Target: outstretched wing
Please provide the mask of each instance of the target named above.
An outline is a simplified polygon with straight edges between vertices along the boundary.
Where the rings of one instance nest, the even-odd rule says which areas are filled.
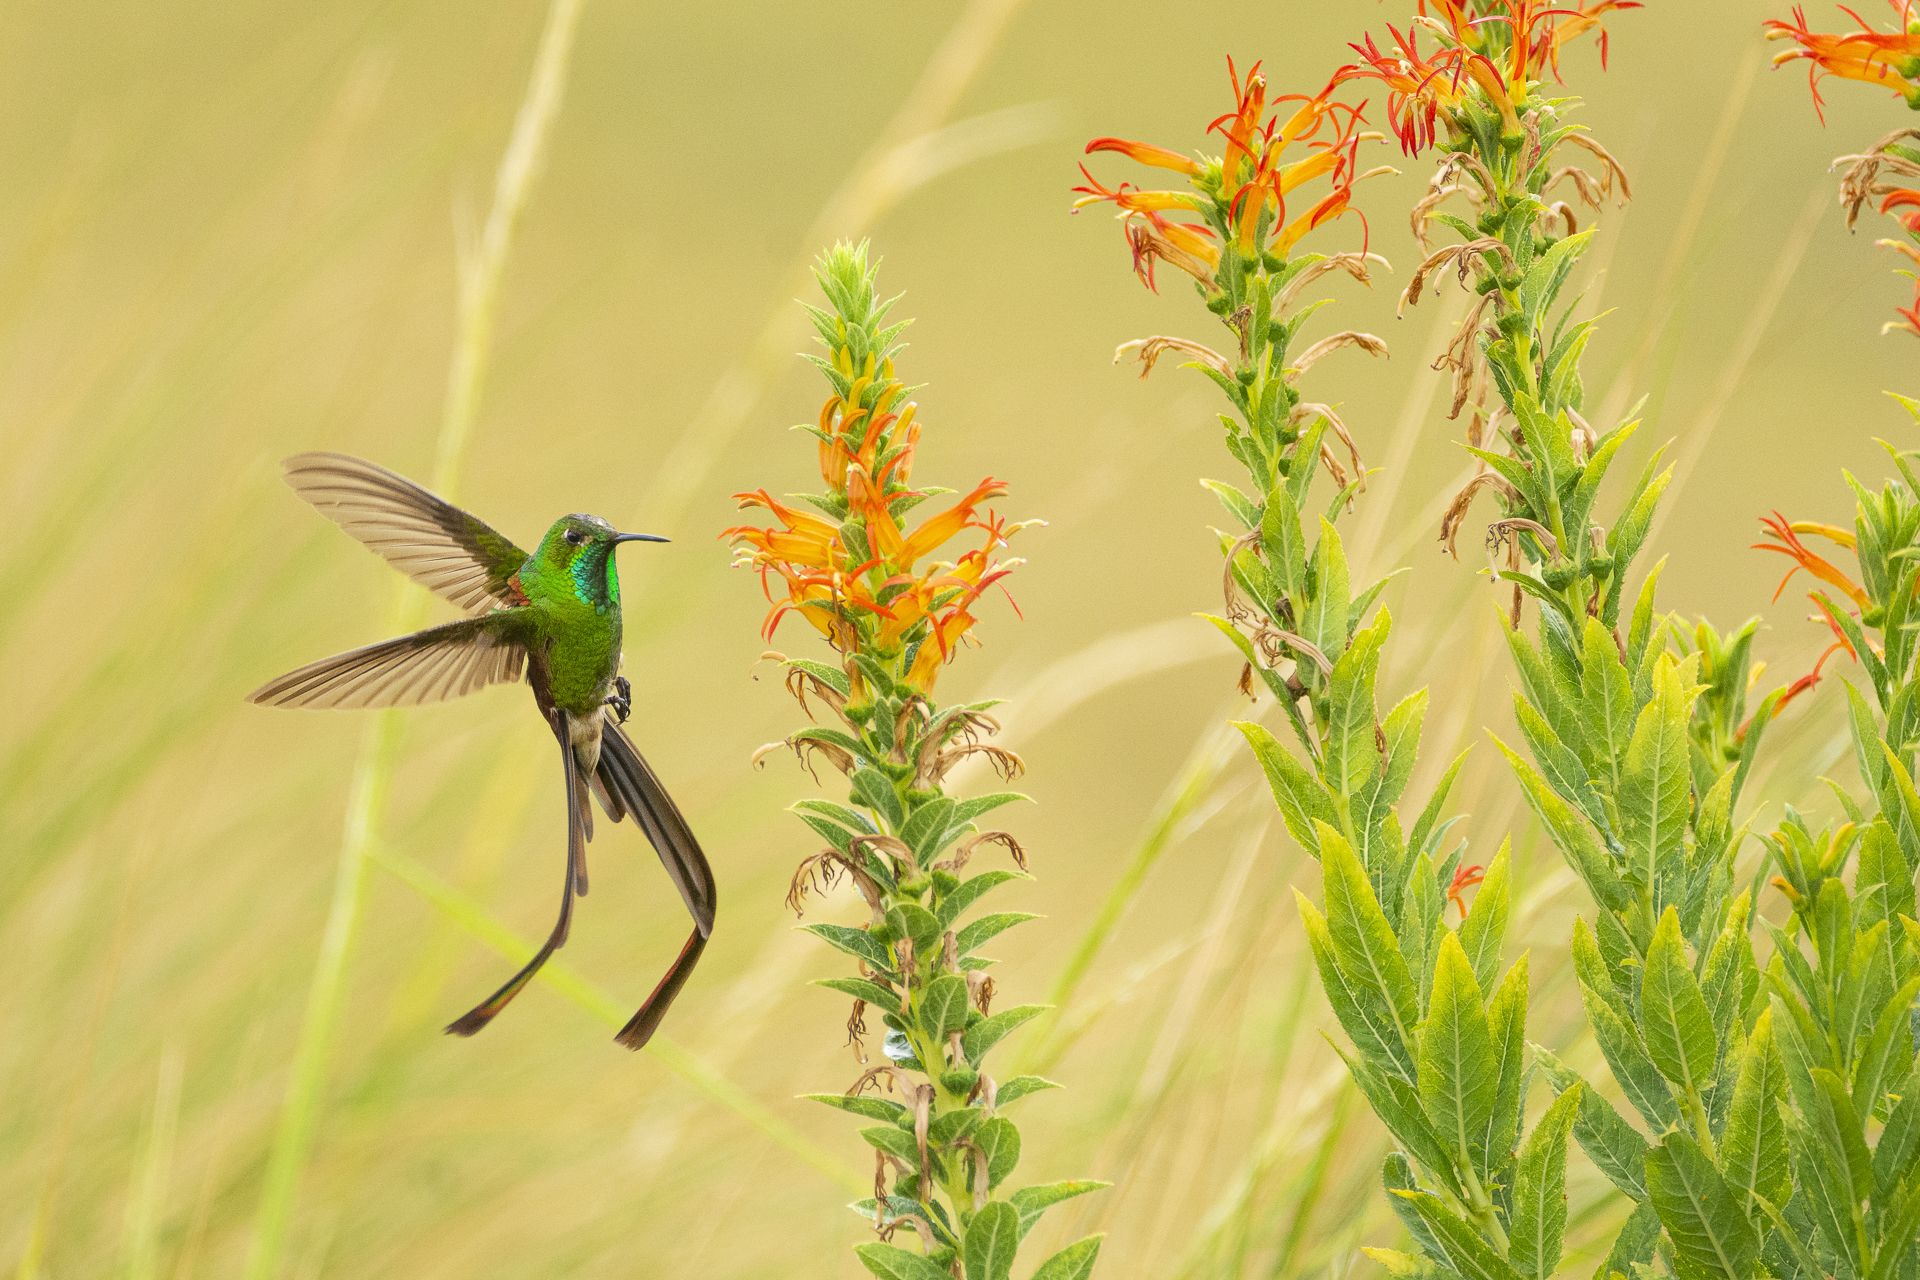
[[[319,708],[368,708],[413,705],[460,696],[486,686],[519,680],[525,668],[526,650],[520,638],[518,610],[502,610],[482,617],[460,620],[320,660],[267,683],[250,695],[250,701],[267,705]]]
[[[699,937],[711,934],[717,905],[717,888],[709,862],[671,796],[623,730],[610,718],[603,726],[597,773],[598,790],[611,818],[618,821],[630,812],[654,848],[695,922]]]
[[[482,521],[384,468],[351,456],[334,453],[307,453],[288,458],[283,465],[288,483],[300,495],[340,527],[419,582],[473,614],[525,603],[509,582],[527,558],[526,553]]]

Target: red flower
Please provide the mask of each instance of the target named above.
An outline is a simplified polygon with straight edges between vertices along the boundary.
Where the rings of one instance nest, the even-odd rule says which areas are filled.
[[[1458,911],[1463,920],[1468,915],[1468,906],[1464,895],[1466,890],[1477,886],[1483,882],[1485,877],[1485,868],[1478,864],[1457,868],[1448,889],[1446,896]]]
[[[1835,527],[1809,522],[1790,522],[1777,511],[1762,519],[1769,540],[1751,545],[1755,549],[1784,555],[1794,562],[1776,589],[1773,599],[1777,600],[1795,574],[1803,570],[1845,594],[1863,610],[1871,604],[1866,591],[1835,565],[1806,546],[1798,536],[1803,533],[1819,535],[1838,545],[1850,548],[1854,545],[1853,534]]]

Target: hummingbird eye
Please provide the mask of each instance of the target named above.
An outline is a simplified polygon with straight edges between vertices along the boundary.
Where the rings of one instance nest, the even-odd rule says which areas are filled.
[[[584,536],[580,531],[571,529],[563,535],[566,542],[576,546],[581,545],[584,541]]]

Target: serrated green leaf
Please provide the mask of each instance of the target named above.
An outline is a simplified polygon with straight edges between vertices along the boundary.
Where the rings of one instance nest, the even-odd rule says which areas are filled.
[[[1536,1125],[1521,1150],[1514,1178],[1509,1259],[1523,1277],[1550,1280],[1559,1264],[1566,1222],[1565,1169],[1568,1137],[1577,1116],[1584,1088],[1577,1084],[1561,1094]]]
[[[894,1246],[877,1242],[869,1242],[855,1246],[856,1255],[870,1273],[884,1280],[952,1280],[950,1273],[922,1256]]]
[[[891,827],[897,829],[905,817],[903,805],[892,780],[878,770],[868,766],[855,770],[850,779],[850,790],[857,801],[882,816]]]
[[[897,1015],[901,1013],[899,998],[895,992],[875,982],[863,979],[840,977],[814,979],[813,984],[845,994],[889,1013]]]
[[[1030,878],[1026,873],[1009,869],[997,869],[979,873],[965,880],[945,895],[939,904],[937,917],[943,929],[951,929],[965,911],[992,889],[1013,880]]]
[[[1615,1186],[1635,1202],[1645,1203],[1644,1165],[1647,1145],[1639,1133],[1603,1098],[1547,1050],[1535,1048],[1536,1056],[1557,1090],[1562,1092],[1579,1087],[1580,1104],[1573,1126],[1574,1137],[1588,1157]]]
[[[1441,938],[1428,1012],[1418,1031],[1417,1084],[1423,1108],[1445,1146],[1463,1159],[1478,1147],[1489,1126],[1496,1100],[1499,1066],[1483,1000],[1468,959],[1454,934]]]
[[[1519,1138],[1529,1066],[1525,1037],[1525,1023],[1529,992],[1529,958],[1524,952],[1495,990],[1488,1006],[1488,1022],[1497,1059],[1497,1086],[1485,1138],[1475,1152],[1476,1168],[1484,1183],[1498,1182]]]
[[[1105,1236],[1095,1235],[1075,1243],[1048,1258],[1034,1274],[1033,1280],[1084,1280],[1091,1275]]]
[[[1423,1192],[1402,1190],[1393,1193],[1415,1216],[1425,1229],[1440,1258],[1465,1280],[1518,1280],[1519,1273],[1486,1242],[1473,1227],[1437,1197]]]
[[[962,1035],[962,1049],[968,1061],[977,1065],[984,1054],[1002,1039],[1020,1026],[1048,1010],[1048,1005],[1021,1005],[995,1013],[974,1024]]]
[[[1003,1107],[1033,1094],[1063,1087],[1058,1083],[1037,1075],[1019,1075],[997,1086],[995,1098],[997,1106]]]
[[[896,1122],[909,1115],[907,1108],[899,1103],[867,1095],[851,1096],[845,1094],[809,1093],[800,1096],[827,1106],[872,1120]]]
[[[873,937],[866,929],[823,923],[800,926],[803,930],[820,938],[837,949],[862,961],[876,969],[890,969],[894,962],[886,946]]]
[[[964,1030],[969,1010],[969,994],[966,980],[956,974],[943,974],[928,984],[919,1000],[918,1019],[922,1031],[936,1040],[944,1040],[950,1033]]]
[[[1656,910],[1679,897],[1673,888],[1684,865],[1683,841],[1691,804],[1687,732],[1693,697],[1678,665],[1664,655],[1654,669],[1654,697],[1638,715],[1623,764],[1617,797],[1628,876],[1653,891]]]
[[[1007,1118],[996,1116],[982,1123],[975,1132],[973,1141],[987,1161],[989,1188],[997,1187],[1016,1168],[1021,1152],[1021,1136],[1016,1126]]]
[[[1505,755],[1519,780],[1530,805],[1546,826],[1556,845],[1588,887],[1598,903],[1612,911],[1624,911],[1630,903],[1631,893],[1616,871],[1609,855],[1592,828],[1569,807],[1548,785],[1539,772],[1496,738],[1496,744]]]
[[[1103,1181],[1080,1179],[1033,1185],[1017,1190],[1010,1195],[1009,1202],[1020,1214],[1020,1233],[1022,1240],[1046,1210],[1059,1203],[1108,1188],[1111,1184]]]
[[[913,1134],[896,1126],[866,1128],[859,1131],[861,1138],[870,1145],[900,1160],[910,1168],[917,1169],[919,1165],[919,1155],[917,1143]]]
[[[1477,981],[1483,990],[1493,987],[1498,976],[1501,954],[1510,913],[1511,885],[1509,844],[1505,840],[1487,868],[1481,884],[1475,892],[1471,908],[1459,931],[1461,944],[1470,961]]]
[[[963,927],[955,937],[959,955],[967,955],[992,938],[1019,924],[1041,918],[1034,913],[1022,912],[1004,912],[984,916]]]
[[[976,1211],[966,1231],[961,1251],[967,1280],[1009,1280],[1019,1241],[1019,1215],[1010,1204],[997,1201],[988,1203]]]
[[[1709,1158],[1689,1136],[1675,1132],[1648,1153],[1646,1171],[1649,1198],[1664,1225],[1683,1277],[1714,1277],[1723,1280],[1749,1280],[1759,1253],[1759,1240],[1737,1200]]]
[[[1322,517],[1319,530],[1319,540],[1311,557],[1310,568],[1315,588],[1300,620],[1301,636],[1335,662],[1345,648],[1349,623],[1350,587],[1347,562],[1339,535],[1331,523]]]
[[[925,908],[914,902],[898,901],[888,909],[885,917],[895,936],[909,938],[918,952],[925,954],[937,943],[943,931],[939,919]]]
[[[1624,1009],[1594,937],[1583,919],[1576,918],[1572,947],[1577,977],[1588,1021],[1605,1058],[1628,1099],[1656,1131],[1676,1124],[1680,1112],[1663,1076],[1649,1054],[1637,1028],[1629,1020],[1631,1012]]]
[[[1234,726],[1244,735],[1267,776],[1275,800],[1289,833],[1304,850],[1316,858],[1321,855],[1317,832],[1320,824],[1338,828],[1340,815],[1333,799],[1319,779],[1293,758],[1283,745],[1264,727],[1250,722],[1235,722]]]
[[[1322,733],[1323,777],[1339,796],[1353,796],[1379,771],[1380,759],[1376,746],[1374,693],[1382,648],[1391,629],[1390,615],[1383,609],[1371,624],[1356,632],[1345,652],[1335,661],[1327,695],[1326,720]]]
[[[1702,1094],[1711,1080],[1718,1050],[1712,1020],[1700,987],[1687,961],[1676,909],[1669,905],[1656,926],[1642,975],[1640,998],[1641,1023],[1647,1051],[1663,1075],[1685,1093]]]
[[[1326,919],[1334,956],[1350,987],[1385,1013],[1393,1034],[1385,1047],[1397,1063],[1410,1069],[1414,1061],[1412,1050],[1413,1029],[1420,1016],[1418,994],[1396,938],[1378,902],[1371,879],[1351,847],[1334,828],[1322,825],[1318,830],[1327,913]]]
[[[1741,1195],[1755,1194],[1774,1204],[1785,1204],[1791,1185],[1787,1132],[1779,1107],[1787,1092],[1785,1069],[1774,1040],[1771,1008],[1762,1011],[1744,1045],[1722,1145],[1721,1159],[1730,1186]]]
[[[924,866],[944,846],[947,836],[953,825],[956,806],[954,801],[944,796],[936,796],[917,806],[900,829],[900,837],[911,849],[917,862]]]

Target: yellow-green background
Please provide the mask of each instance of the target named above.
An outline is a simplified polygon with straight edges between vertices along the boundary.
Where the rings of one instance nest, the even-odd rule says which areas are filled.
[[[1040,875],[1005,902],[1048,914],[999,945],[1002,1000],[1046,999],[1195,753],[1229,765],[1190,796],[1066,1010],[1008,1045],[1006,1068],[1041,1053],[1070,1090],[1025,1103],[1025,1179],[1097,1174],[1121,1188],[1058,1212],[1041,1237],[1104,1229],[1108,1277],[1260,1276],[1370,1268],[1353,1247],[1394,1241],[1375,1188],[1379,1131],[1340,1076],[1286,886],[1310,883],[1244,759],[1208,736],[1231,713],[1237,663],[1194,613],[1217,600],[1216,509],[1194,478],[1229,474],[1204,383],[1171,367],[1145,385],[1108,362],[1116,342],[1157,331],[1213,337],[1185,286],[1143,291],[1105,215],[1065,212],[1083,139],[1110,132],[1192,149],[1227,102],[1225,57],[1264,58],[1275,86],[1315,87],[1362,28],[1407,17],[1401,4],[1048,2],[690,5],[586,0],[565,71],[564,96],[502,275],[492,353],[453,497],[521,539],[577,508],[676,539],[624,554],[636,733],[700,830],[723,881],[720,929],[657,1054],[626,1055],[609,1034],[679,943],[683,913],[635,832],[604,830],[561,984],[539,983],[477,1041],[439,1034],[548,924],[561,862],[559,799],[546,736],[516,690],[405,715],[282,1262],[285,1277],[847,1276],[863,1225],[841,1207],[872,1174],[852,1120],[792,1098],[852,1082],[842,999],[805,985],[836,958],[793,928],[780,899],[809,839],[782,807],[815,787],[784,758],[753,772],[753,748],[795,728],[798,713],[757,658],[762,600],[716,536],[740,487],[804,488],[821,385],[800,362],[802,262],[828,235],[871,235],[915,325],[904,374],[926,384],[919,481],[1008,480],[1007,511],[1051,521],[1020,538],[1022,623],[997,602],[943,692],[1011,698],[1005,742],[1028,758],[1034,806],[1010,815]],[[241,701],[267,675],[378,636],[394,614],[395,576],[288,494],[274,464],[297,449],[346,449],[423,478],[432,472],[454,342],[456,240],[484,215],[545,18],[542,4],[11,3],[0,7],[0,1131],[0,1264],[45,1277],[240,1275],[327,912],[367,718],[267,711]],[[1605,220],[1595,305],[1613,308],[1590,364],[1594,402],[1614,412],[1645,392],[1651,421],[1632,454],[1672,437],[1680,469],[1658,537],[1668,606],[1730,622],[1766,609],[1775,672],[1798,673],[1819,645],[1794,598],[1766,607],[1778,565],[1746,550],[1761,510],[1842,515],[1841,465],[1880,471],[1871,436],[1909,431],[1881,389],[1907,387],[1909,340],[1875,336],[1905,286],[1833,210],[1826,161],[1903,123],[1894,101],[1838,87],[1823,131],[1797,72],[1769,75],[1752,0],[1662,0],[1618,19],[1610,73],[1583,49],[1568,70],[1636,182],[1637,203]],[[1578,895],[1535,836],[1479,726],[1508,724],[1492,593],[1431,536],[1461,461],[1428,372],[1443,307],[1395,321],[1393,276],[1370,294],[1343,285],[1334,318],[1391,340],[1390,365],[1342,354],[1312,374],[1386,471],[1347,536],[1369,567],[1414,566],[1388,598],[1400,621],[1386,683],[1436,686],[1426,769],[1480,741],[1458,796],[1481,858],[1513,829],[1528,891],[1514,944],[1534,949],[1534,1036],[1591,1065],[1560,959]],[[1795,715],[1768,779],[1770,801],[1815,798],[1839,728],[1831,701]],[[1376,247],[1407,271],[1418,164],[1363,191]],[[1611,1213],[1576,1159],[1576,1264],[1589,1268]]]

